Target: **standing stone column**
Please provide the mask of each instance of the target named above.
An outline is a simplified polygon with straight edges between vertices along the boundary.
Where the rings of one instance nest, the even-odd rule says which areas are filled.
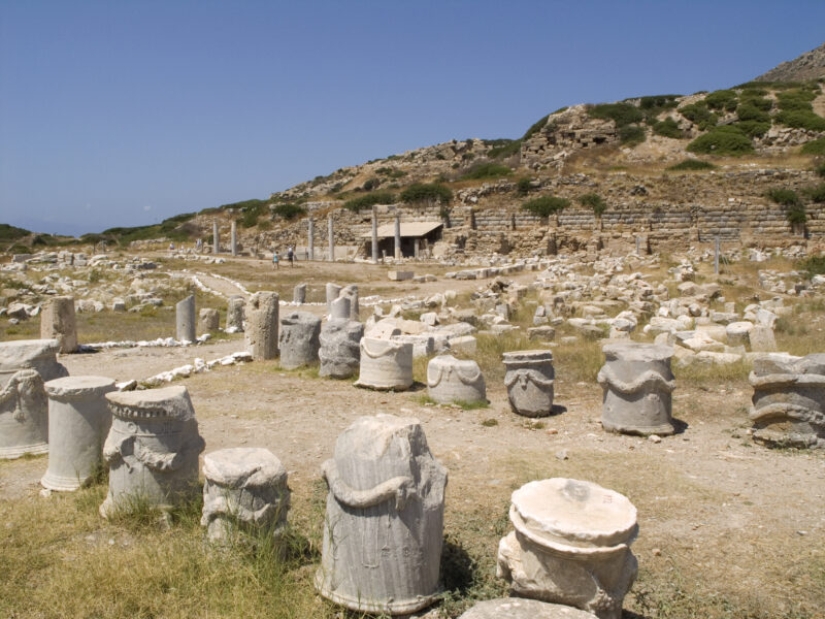
[[[394,256],[396,260],[400,259],[402,255],[401,248],[400,215],[396,213],[395,219],[394,242]]]
[[[217,255],[220,251],[219,236],[219,230],[218,223],[215,219],[213,222],[213,255]]]
[[[64,354],[76,352],[78,345],[74,298],[69,296],[51,297],[44,305],[41,317],[40,339],[56,339],[59,343],[59,352]]]
[[[176,340],[183,342],[188,342],[192,343],[196,341],[196,324],[195,301],[194,295],[190,295],[176,304]]]
[[[240,295],[234,295],[228,298],[226,325],[226,333],[244,332],[245,311],[246,299]]]
[[[245,339],[247,351],[257,360],[264,360],[276,358],[278,354],[278,328],[279,306],[279,295],[274,292],[262,292],[255,292],[247,303],[245,311],[246,317]]]
[[[335,258],[334,251],[334,239],[333,220],[333,216],[330,214],[328,217],[328,243],[329,261],[334,262]]]
[[[603,350],[606,359],[605,364],[598,373],[597,380],[604,390],[602,424],[606,431],[643,435],[658,434],[672,434],[674,430],[671,414],[672,408],[672,393],[675,388],[675,381],[669,364],[674,351],[670,346],[627,342],[604,345]]]
[[[293,312],[281,318],[279,341],[281,368],[292,369],[312,364],[318,360],[320,344],[321,319],[308,312]]]
[[[71,376],[53,380],[44,384],[49,398],[49,420],[50,434],[48,468],[40,483],[46,488],[59,491],[73,491],[90,482],[103,463],[102,453],[103,445],[111,424],[111,415],[104,395],[115,390],[115,380],[97,376]]]
[[[349,309],[348,299],[340,298],[333,303],[333,318],[321,327],[319,357],[320,362],[319,375],[323,377],[342,378],[348,378],[352,376],[358,371],[360,363],[360,341],[364,333],[364,324],[343,318],[336,318],[334,314],[340,310],[348,315]]]
[[[293,295],[293,303],[297,305],[301,305],[306,302],[306,298],[307,284],[305,283],[294,286]]]
[[[168,509],[190,500],[199,493],[198,480],[198,457],[206,445],[199,434],[194,410],[187,389],[181,385],[166,388],[127,392],[112,392],[105,395],[113,416],[112,425],[104,446],[103,455],[109,466],[109,488],[107,496],[100,508],[101,515],[107,517],[117,512],[129,512],[148,506]]]
[[[624,495],[589,482],[560,478],[529,482],[513,493],[509,517],[515,529],[499,543],[497,575],[510,582],[512,592],[519,596],[572,606],[589,611],[601,619],[621,619],[623,599],[635,580],[638,564],[629,547],[638,534],[637,510]]]
[[[314,221],[311,216],[308,221],[308,260],[314,260]]]
[[[408,614],[429,606],[436,600],[439,592],[439,569],[443,538],[444,493],[447,481],[447,470],[432,456],[419,420],[380,415],[358,419],[338,437],[333,458],[323,464],[322,473],[329,487],[327,502],[321,567],[316,574],[315,585],[322,596],[357,612],[381,612],[393,615]]]
[[[332,303],[339,297],[342,287],[333,283],[327,283],[325,289],[325,295],[327,307],[327,316],[331,315],[332,311]]]
[[[199,328],[204,332],[211,332],[219,329],[220,323],[220,315],[217,309],[211,308],[202,308],[199,312]]]
[[[354,284],[351,284],[341,289],[339,294],[339,298],[342,297],[349,299],[350,303],[350,313],[349,317],[351,320],[358,321],[360,320],[360,311],[358,287]]]
[[[378,251],[377,220],[377,207],[373,204],[372,211],[372,228],[371,232],[372,248],[372,261],[376,263],[378,262]]]
[[[55,360],[60,345],[56,339],[44,340],[20,340],[0,343],[0,459],[12,459],[28,454],[42,454],[48,452],[48,397],[45,390],[44,382],[69,375],[68,370]]]
[[[231,224],[230,234],[231,252],[232,257],[237,255],[237,226],[236,221],[232,221]]]
[[[276,546],[281,541],[285,531],[290,500],[290,491],[287,484],[287,471],[276,456],[264,448],[232,448],[215,451],[204,456],[203,473],[205,477],[201,525],[206,527],[209,541],[218,544],[232,543],[239,536],[250,534],[254,541],[256,532],[263,531],[273,536]]]
[[[515,413],[529,417],[545,417],[551,415],[554,397],[554,369],[552,364],[553,358],[552,352],[548,350],[530,350],[503,353],[504,363],[506,369],[504,381],[508,394],[508,398],[511,408]]]

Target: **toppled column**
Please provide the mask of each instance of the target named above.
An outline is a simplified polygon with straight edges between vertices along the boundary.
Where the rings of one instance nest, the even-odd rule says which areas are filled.
[[[427,369],[427,384],[429,397],[439,404],[460,403],[470,403],[486,401],[486,386],[483,375],[477,363],[472,360],[460,360],[450,355],[439,355],[429,361]]]
[[[56,339],[59,343],[59,352],[63,354],[73,353],[77,350],[78,344],[74,298],[69,296],[59,296],[48,299],[42,309],[40,335],[41,339]]]
[[[431,454],[423,431],[418,420],[387,415],[360,418],[338,437],[333,458],[323,464],[322,473],[329,487],[324,532],[322,562],[315,579],[315,585],[322,596],[346,607],[361,612],[380,612],[395,615],[412,613],[433,604],[439,592],[439,568],[443,537],[444,492],[447,480],[447,471]]]
[[[278,352],[278,333],[279,295],[274,292],[262,292],[255,292],[247,303],[245,310],[246,319],[245,336],[246,350],[252,355],[254,360],[264,360],[277,358]]]
[[[44,386],[44,382],[69,375],[67,369],[56,361],[56,356],[60,346],[56,339],[43,340],[24,340],[0,342],[0,459],[12,459],[28,454],[42,454],[48,452],[48,398]]]
[[[364,333],[364,324],[350,320],[333,318],[322,326],[320,336],[320,343],[319,356],[320,364],[319,375],[323,377],[342,378],[348,378],[352,376],[358,371],[360,364],[360,341]],[[339,305],[348,307],[348,300],[340,299],[345,302]]]
[[[40,483],[46,488],[58,491],[73,491],[90,482],[103,464],[102,449],[111,424],[111,415],[104,395],[115,390],[115,380],[97,376],[69,376],[44,383],[49,400],[49,423],[50,433],[48,468]]]
[[[217,544],[228,544],[236,541],[237,537],[249,534],[254,538],[256,533],[262,531],[272,535],[277,546],[282,540],[286,526],[290,500],[290,491],[287,484],[287,471],[276,456],[266,449],[258,448],[229,448],[204,455],[203,473],[205,478],[203,490],[203,505],[201,525],[207,527],[207,540]]]
[[[301,305],[306,302],[306,298],[307,284],[305,283],[294,286],[293,295],[293,303],[297,305]]]
[[[117,512],[127,513],[146,506],[168,509],[191,499],[198,494],[198,457],[206,445],[199,434],[195,413],[187,389],[179,385],[165,388],[126,392],[112,392],[105,395],[112,415],[112,425],[104,446],[103,455],[109,466],[109,487],[107,496],[100,508],[101,515],[107,517]]]
[[[405,391],[413,385],[413,344],[390,339],[383,339],[364,337],[360,343],[360,369],[359,378],[354,385],[379,390]]]
[[[623,342],[603,346],[606,362],[598,373],[597,380],[604,390],[602,418],[602,425],[606,431],[643,435],[668,435],[674,432],[672,421],[672,393],[676,386],[670,363],[674,349],[664,345]]]
[[[638,568],[637,562],[629,547],[638,534],[637,513],[631,502],[621,494],[589,482],[560,478],[529,482],[513,493],[509,517],[515,529],[499,543],[497,575],[510,583],[511,591],[518,596],[573,606],[591,612],[601,619],[621,619],[623,598],[634,583]]]
[[[226,325],[226,333],[244,332],[245,311],[246,299],[240,295],[234,295],[228,298]]]
[[[506,368],[504,381],[511,409],[516,413],[528,417],[545,417],[551,415],[554,397],[554,372],[552,351],[546,350],[529,350],[503,353],[504,364]]]
[[[321,319],[308,312],[292,312],[281,318],[279,341],[280,355],[280,366],[286,369],[292,369],[309,365],[318,361],[320,343]]]
[[[191,295],[176,304],[176,340],[183,342],[188,342],[192,343],[196,341],[195,304],[195,295]]]
[[[778,354],[766,354],[755,359],[749,381],[754,390],[749,418],[753,421],[753,440],[768,446],[825,449],[825,354],[818,353],[800,357]]]

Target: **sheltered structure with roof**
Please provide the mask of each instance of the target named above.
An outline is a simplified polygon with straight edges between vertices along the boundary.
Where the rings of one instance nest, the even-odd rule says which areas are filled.
[[[400,227],[401,257],[419,257],[435,243],[441,239],[444,222],[401,222]],[[385,255],[390,257],[395,255],[395,223],[383,224],[377,228],[378,248],[379,255]],[[364,246],[367,252],[370,253],[370,243],[373,234],[370,232],[360,237],[365,241]]]

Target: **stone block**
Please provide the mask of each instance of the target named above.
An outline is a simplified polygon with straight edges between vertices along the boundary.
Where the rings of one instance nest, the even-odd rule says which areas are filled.
[[[388,276],[391,281],[400,281],[411,280],[415,275],[413,271],[404,271],[392,270],[388,272]]]

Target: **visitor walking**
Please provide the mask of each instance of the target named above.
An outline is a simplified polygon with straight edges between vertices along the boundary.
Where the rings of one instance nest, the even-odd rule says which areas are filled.
[[[279,269],[279,256],[276,250],[275,252],[274,250],[272,260],[273,268],[278,269]]]
[[[295,256],[293,247],[291,245],[288,247],[287,254],[287,258],[289,262],[291,267],[294,267]]]

